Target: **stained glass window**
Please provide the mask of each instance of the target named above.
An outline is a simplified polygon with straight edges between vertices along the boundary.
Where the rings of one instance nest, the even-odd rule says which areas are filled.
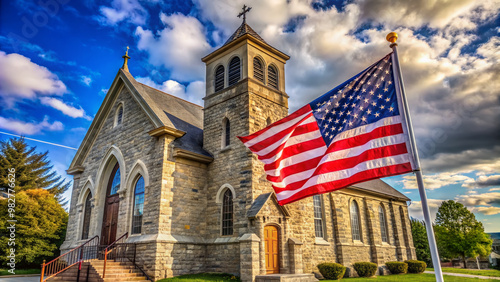
[[[231,190],[227,189],[224,194],[223,197],[222,219],[222,235],[232,235],[233,233],[233,198]]]

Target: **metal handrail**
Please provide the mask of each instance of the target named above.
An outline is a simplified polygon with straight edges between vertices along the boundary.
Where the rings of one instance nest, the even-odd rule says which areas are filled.
[[[106,265],[107,261],[108,253],[110,248],[117,244],[117,242],[123,239],[124,238],[128,238],[128,232],[127,232],[121,236],[113,242],[106,247],[104,254],[103,274],[103,277],[101,278],[105,278]]]
[[[79,246],[59,256],[47,263],[46,264],[44,259],[41,267],[41,271],[40,282],[46,281],[48,279],[60,273],[74,265],[81,262],[85,260],[92,259],[89,255],[93,255],[92,248],[97,249],[99,242],[99,237],[100,236],[96,235]]]

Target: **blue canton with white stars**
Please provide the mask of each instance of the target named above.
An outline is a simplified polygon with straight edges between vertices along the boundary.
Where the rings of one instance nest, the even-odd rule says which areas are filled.
[[[344,131],[375,122],[387,117],[400,115],[399,114],[392,68],[391,53],[384,58],[357,75],[310,103],[315,118],[316,118],[320,131],[327,146],[329,146],[335,137],[340,133]]]

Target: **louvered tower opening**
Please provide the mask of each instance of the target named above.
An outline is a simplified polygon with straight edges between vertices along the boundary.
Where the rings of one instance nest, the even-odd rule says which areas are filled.
[[[264,83],[264,74],[263,65],[261,61],[261,60],[256,57],[253,60],[254,74],[254,78]]]
[[[234,85],[235,84],[239,81],[241,77],[240,64],[240,58],[238,57],[234,57],[230,62],[229,67],[228,86]]]
[[[224,87],[224,66],[220,66],[216,69],[215,80],[215,92],[222,90]]]
[[[278,89],[278,74],[276,68],[273,66],[269,66],[268,69],[268,86],[272,87],[273,88]]]

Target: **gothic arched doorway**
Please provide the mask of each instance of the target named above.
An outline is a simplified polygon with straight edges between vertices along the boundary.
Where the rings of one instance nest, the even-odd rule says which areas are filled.
[[[107,186],[103,219],[103,222],[101,236],[101,245],[108,245],[116,240],[116,236],[118,219],[119,201],[119,197],[118,192],[120,188],[120,170],[119,165],[117,162],[111,173]]]

